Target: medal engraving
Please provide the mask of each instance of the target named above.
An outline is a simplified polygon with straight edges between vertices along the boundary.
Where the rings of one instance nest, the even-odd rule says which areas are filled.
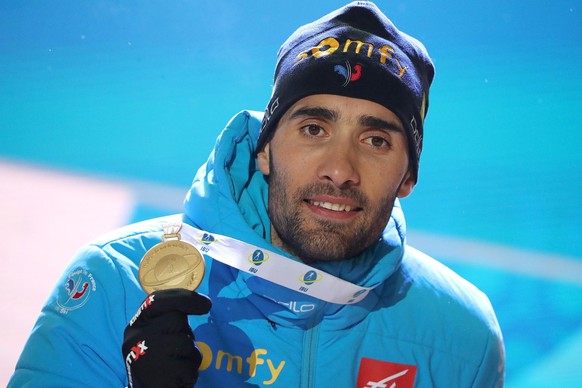
[[[148,250],[141,261],[138,275],[140,283],[145,292],[149,294],[155,291],[160,290],[174,288],[184,288],[192,291],[196,289],[203,279],[205,268],[205,262],[200,252],[191,244],[178,240],[165,240]]]

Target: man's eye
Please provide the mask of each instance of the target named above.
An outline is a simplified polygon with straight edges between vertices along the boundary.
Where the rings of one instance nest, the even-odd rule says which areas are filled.
[[[365,142],[370,145],[377,148],[386,147],[390,147],[390,143],[384,138],[380,136],[371,136],[367,138],[366,137]]]
[[[302,126],[302,130],[306,135],[315,136],[319,136],[323,133],[323,129],[320,125],[310,124],[303,127]]]

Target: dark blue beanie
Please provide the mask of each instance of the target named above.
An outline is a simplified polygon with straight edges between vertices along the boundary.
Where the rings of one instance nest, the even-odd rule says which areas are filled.
[[[280,48],[274,78],[274,86],[272,96],[266,109],[256,149],[260,151],[270,139],[282,115],[296,102],[302,98],[316,94],[331,94],[368,100],[381,104],[396,114],[405,126],[409,148],[410,170],[413,174],[413,179],[417,180],[420,154],[422,150],[424,118],[428,109],[428,91],[434,75],[433,64],[424,47],[420,42],[398,30],[388,18],[371,2],[355,1],[295,31]]]

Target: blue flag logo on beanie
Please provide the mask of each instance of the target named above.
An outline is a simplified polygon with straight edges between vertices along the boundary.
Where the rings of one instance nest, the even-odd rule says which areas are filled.
[[[349,62],[350,61],[345,60],[345,65],[338,65],[340,64],[334,66],[334,71],[342,77],[343,77],[344,81],[342,85],[343,87],[347,86],[350,82],[359,80],[362,74],[362,64],[357,64],[352,67]]]

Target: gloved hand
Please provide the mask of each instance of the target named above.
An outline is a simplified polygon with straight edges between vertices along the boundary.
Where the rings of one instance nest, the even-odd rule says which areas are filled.
[[[194,342],[194,335],[188,323],[188,315],[200,315],[208,313],[211,307],[211,302],[209,298],[196,292],[183,289],[169,289],[154,292],[146,298],[125,330],[122,350],[129,381],[129,387],[139,388],[154,387],[192,387],[198,379],[198,369],[203,357]]]

